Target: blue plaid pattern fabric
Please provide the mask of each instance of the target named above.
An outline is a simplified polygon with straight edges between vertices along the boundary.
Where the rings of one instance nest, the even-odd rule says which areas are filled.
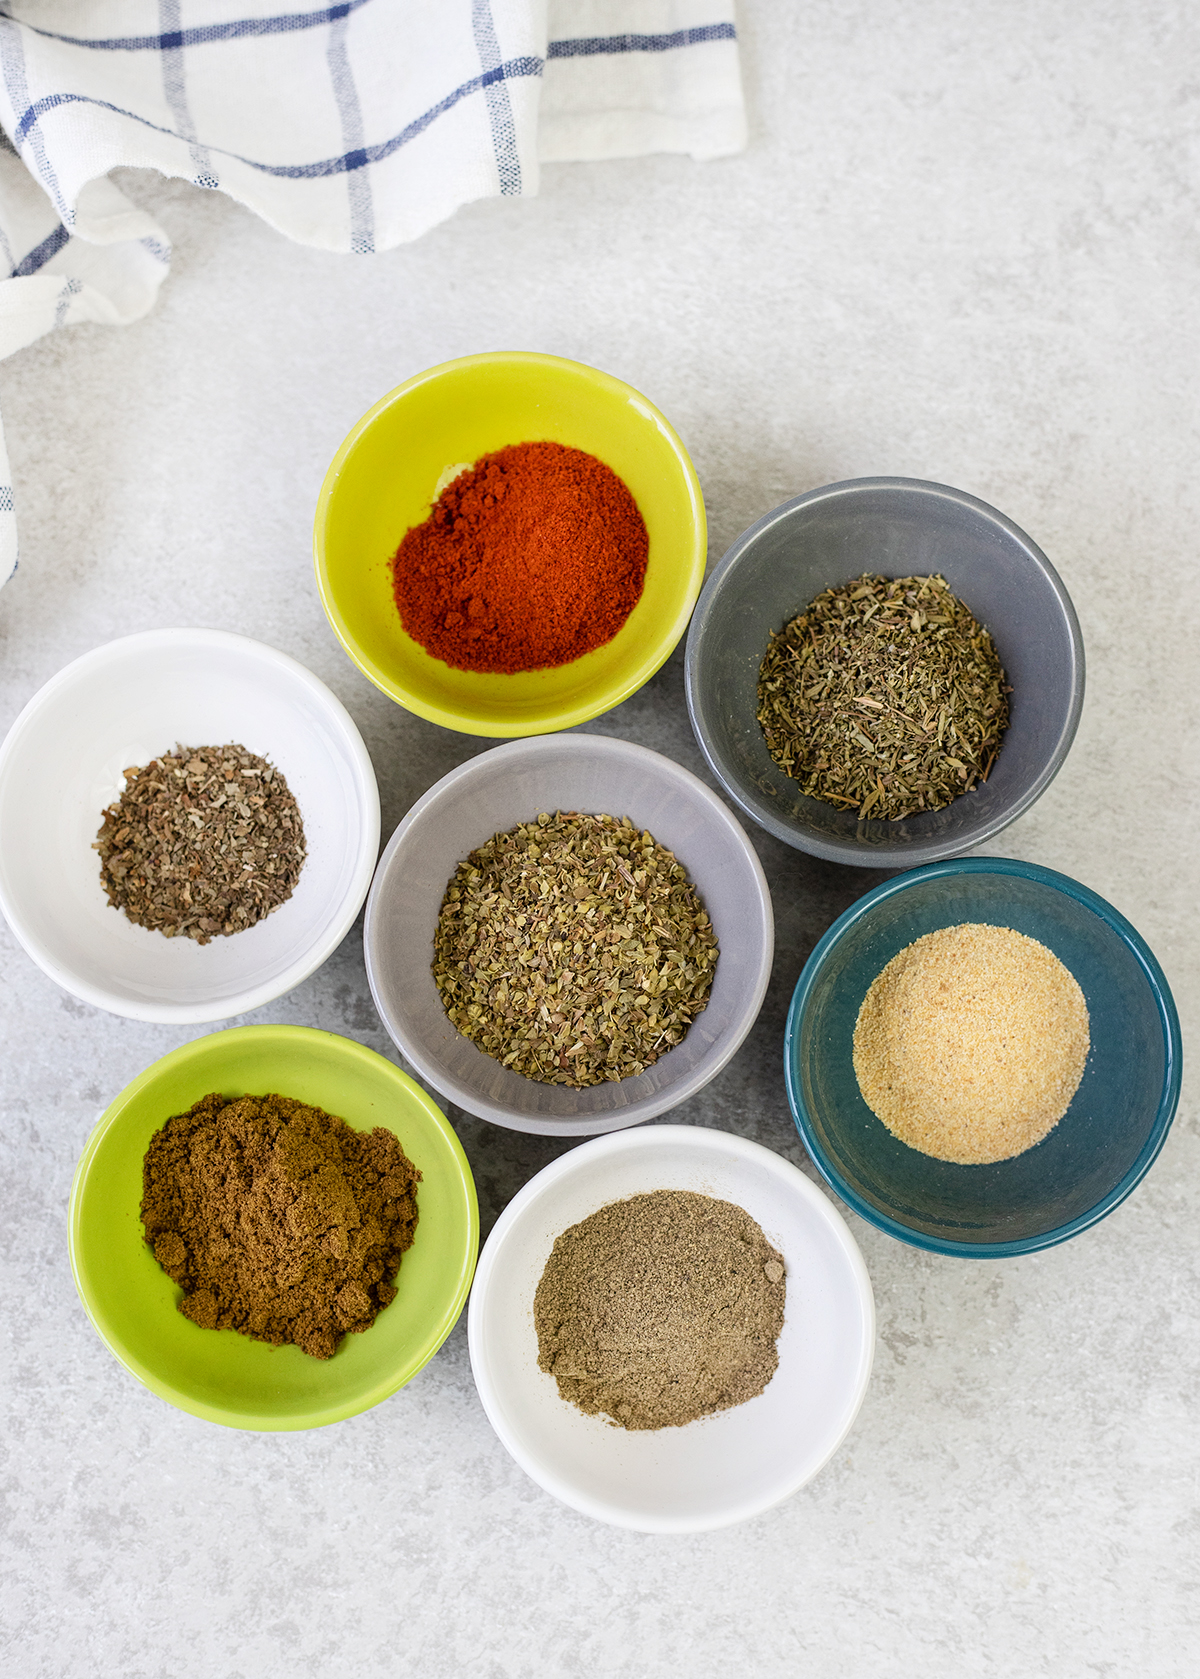
[[[59,325],[79,320],[126,322],[150,309],[169,262],[169,241],[107,178],[114,167],[143,167],[232,195],[286,235],[305,244],[365,255],[413,239],[472,199],[536,193],[540,162],[676,151],[706,159],[742,149],[745,137],[732,0],[348,0],[275,9],[239,0],[0,0],[0,122],[13,150],[0,158],[0,357]],[[0,582],[15,565],[16,539],[6,455],[0,438]]]

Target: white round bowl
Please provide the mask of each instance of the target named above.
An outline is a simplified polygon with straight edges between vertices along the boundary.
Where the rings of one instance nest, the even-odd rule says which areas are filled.
[[[320,681],[290,656],[242,636],[204,629],[167,629],[129,636],[97,648],[61,670],[29,701],[0,747],[0,905],[21,946],[54,981],[80,999],[122,1016],[156,1022],[195,1023],[223,1019],[263,1005],[296,986],[329,956],[349,931],[366,895],[377,855],[380,823],[377,783],[367,750],[346,709]],[[182,746],[216,745],[232,741],[266,758],[285,775],[303,819],[308,853],[293,897],[253,927],[202,946],[187,937],[170,938],[135,924],[106,900],[94,845],[104,810],[123,790],[123,770]]]
[[[647,748],[601,735],[569,733],[516,741],[485,752],[443,777],[409,811],[384,851],[368,900],[364,937],[367,972],[377,1010],[394,1042],[419,1074],[448,1099],[472,1114],[513,1129],[552,1135],[586,1136],[631,1126],[670,1109],[706,1085],[731,1059],[758,1015],[770,976],[774,936],[770,893],[756,852],[725,804],[688,771]],[[558,809],[629,817],[675,854],[697,889],[718,937],[719,953],[710,999],[681,1042],[640,1075],[579,1089],[537,1082],[502,1066],[451,1025],[431,973],[434,934],[444,894],[459,862],[497,833]]]
[[[544,1169],[519,1192],[499,1218],[479,1258],[469,1306],[469,1349],[476,1386],[490,1423],[517,1463],[546,1491],[588,1516],[617,1526],[658,1533],[696,1532],[731,1525],[764,1511],[799,1490],[832,1457],[850,1430],[867,1388],[874,1349],[874,1305],[870,1279],[853,1237],[829,1200],[797,1168],[762,1146],[729,1133],[686,1126],[657,1126],[580,1145]],[[631,1432],[584,1414],[559,1396],[554,1378],[540,1370],[533,1307],[536,1289],[557,1235],[612,1201],[661,1189],[690,1190],[735,1203],[754,1217],[787,1264],[787,1293],[777,1372],[762,1394],[747,1403],[677,1428]]]

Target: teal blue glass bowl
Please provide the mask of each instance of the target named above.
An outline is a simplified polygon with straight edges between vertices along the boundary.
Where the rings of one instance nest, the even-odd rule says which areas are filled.
[[[1052,1247],[1098,1222],[1131,1193],[1152,1165],[1167,1135],[1179,1098],[1182,1054],[1178,1016],[1164,974],[1139,933],[1104,899],[1067,876],[1025,862],[977,857],[929,865],[891,879],[859,899],[823,936],[801,974],[791,1003],[785,1037],[785,1075],[791,1112],[808,1152],[825,1180],[856,1212],[881,1230],[925,1250],[969,1257],[1006,1257]],[[1081,985],[1089,1011],[1091,1046],[1081,1083],[1066,1114],[1040,1144],[1011,1160],[971,1167],[940,1161],[911,1148],[892,1135],[861,1099],[852,1063],[852,1037],[861,1001],[879,971],[901,950],[926,933],[965,922],[1005,926],[1036,939],[1056,954]]]

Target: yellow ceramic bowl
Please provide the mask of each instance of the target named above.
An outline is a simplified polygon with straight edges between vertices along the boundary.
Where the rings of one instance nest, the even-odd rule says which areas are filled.
[[[98,1333],[118,1359],[153,1392],[186,1412],[227,1426],[266,1432],[314,1428],[361,1413],[396,1392],[432,1357],[456,1323],[469,1291],[478,1247],[478,1206],[470,1166],[449,1122],[425,1092],[392,1063],[352,1040],[307,1027],[269,1025],[228,1029],[190,1042],[154,1063],[119,1094],[100,1119],[77,1166],[69,1204],[70,1260],[81,1299]],[[417,1234],[396,1275],[397,1296],[365,1332],[347,1335],[330,1360],[312,1358],[293,1345],[273,1347],[234,1332],[200,1328],[176,1310],[183,1292],[158,1265],[144,1239],[140,1216],[143,1159],[151,1137],[166,1121],[215,1089],[230,1097],[276,1091],[333,1112],[360,1131],[383,1125],[393,1131],[420,1173]]]
[[[314,540],[317,583],[328,618],[348,654],[370,680],[405,708],[452,730],[488,736],[526,736],[560,730],[593,718],[629,697],[664,663],[686,628],[704,576],[706,524],[699,482],[679,437],[655,407],[627,384],[582,364],[538,353],[480,354],[436,366],[399,386],[364,415],[340,447],[324,480],[317,507]],[[643,596],[613,640],[565,666],[511,675],[459,671],[432,657],[403,631],[392,594],[390,562],[406,530],[422,522],[452,471],[506,445],[546,439],[584,450],[610,465],[631,490],[648,528],[649,552]]]

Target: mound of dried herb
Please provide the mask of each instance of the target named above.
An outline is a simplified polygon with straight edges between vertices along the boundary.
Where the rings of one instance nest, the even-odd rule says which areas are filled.
[[[282,774],[265,759],[236,744],[177,749],[143,766],[125,769],[125,791],[105,812],[94,848],[100,853],[102,882],[110,904],[123,910],[131,921],[169,937],[184,935],[204,945],[214,936],[234,934],[258,922],[292,896],[306,853],[301,814]]]
[[[660,1190],[610,1203],[556,1238],[534,1298],[540,1369],[554,1376],[560,1396],[590,1415],[603,1415],[627,1430],[646,1430],[682,1425],[760,1395],[778,1368],[777,1338],[783,1326],[786,1286],[784,1261],[752,1217],[733,1203],[690,1191]]]
[[[759,670],[757,715],[772,757],[805,794],[871,819],[890,820],[940,808],[987,779],[1008,723],[1008,687],[992,638],[939,575],[890,579],[871,574],[825,591],[771,639]]]
[[[170,1120],[152,1138],[144,1159],[141,1216],[147,1240],[164,1271],[185,1291],[178,1310],[203,1328],[230,1329],[274,1345],[295,1344],[314,1357],[330,1359],[344,1333],[365,1331],[397,1294],[392,1282],[402,1255],[412,1245],[417,1221],[416,1184],[420,1176],[389,1129],[358,1132],[340,1118],[278,1094],[233,1099],[214,1092]]]
[[[447,888],[435,933],[433,975],[449,1017],[457,1029],[505,1066],[541,1082],[581,1087],[640,1073],[683,1038],[693,1020],[706,1006],[719,950],[711,923],[682,866],[671,853],[625,818],[571,813],[541,814],[536,820],[496,835],[459,865]]]

